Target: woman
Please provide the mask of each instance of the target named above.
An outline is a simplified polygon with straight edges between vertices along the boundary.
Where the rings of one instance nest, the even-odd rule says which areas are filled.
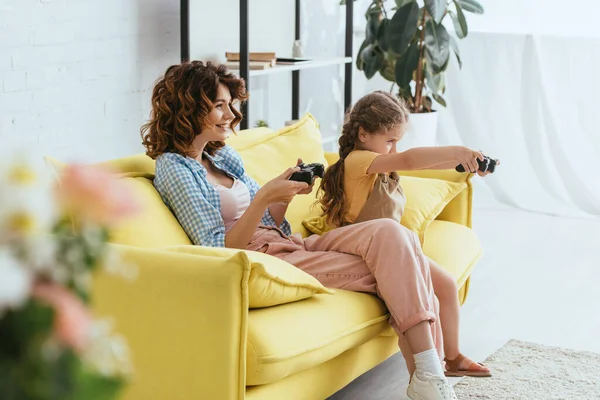
[[[392,220],[375,220],[336,229],[322,236],[314,235],[306,239],[291,234],[289,224],[284,218],[289,202],[297,195],[311,193],[312,185],[287,179],[299,168],[290,168],[261,187],[246,174],[240,156],[224,142],[243,116],[234,108],[234,102],[246,100],[247,96],[244,81],[227,72],[226,67],[196,61],[169,67],[153,90],[151,120],[141,128],[144,145],[149,156],[156,160],[156,175],[154,183],[164,202],[169,206],[192,241],[197,245],[236,248],[263,252],[284,260],[314,276],[326,286],[376,294],[386,303],[391,315],[390,322],[400,338],[399,344],[404,353],[414,355],[414,371],[407,392],[410,399],[431,400],[457,399],[446,378],[440,360],[443,356],[438,301],[434,294],[429,267],[415,234]]]

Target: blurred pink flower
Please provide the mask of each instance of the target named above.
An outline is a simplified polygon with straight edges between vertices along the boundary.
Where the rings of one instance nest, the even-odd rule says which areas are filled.
[[[79,352],[83,351],[89,339],[89,331],[92,321],[87,309],[79,298],[64,287],[54,283],[39,283],[34,286],[33,292],[33,296],[50,306],[55,310],[54,330],[58,340]]]
[[[96,167],[75,164],[66,166],[61,176],[61,182],[58,188],[58,197],[65,207],[85,219],[103,225],[111,225],[122,218],[135,212],[139,209],[139,204],[135,202],[133,193],[122,181],[114,176],[109,170]]]

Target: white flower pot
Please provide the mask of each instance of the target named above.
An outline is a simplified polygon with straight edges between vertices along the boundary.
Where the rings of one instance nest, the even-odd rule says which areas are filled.
[[[431,112],[429,113],[415,113],[410,115],[408,128],[402,139],[398,142],[397,147],[398,151],[402,151],[416,147],[436,146],[436,142],[438,118],[437,112]]]

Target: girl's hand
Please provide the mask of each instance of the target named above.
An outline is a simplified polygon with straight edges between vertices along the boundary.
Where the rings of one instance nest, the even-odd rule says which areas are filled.
[[[275,203],[283,203],[287,204],[291,202],[295,195],[311,187],[305,182],[290,181],[289,178],[293,173],[299,171],[298,166],[293,168],[288,168],[285,172],[268,182],[260,188],[257,194],[268,205]]]
[[[477,161],[478,159],[482,161],[484,160],[484,156],[481,152],[473,150],[463,146],[457,146],[456,151],[455,158],[458,164],[461,164],[466,171],[473,173],[478,172],[479,166]]]
[[[314,179],[312,183],[306,188],[299,191],[298,194],[309,194],[312,192],[314,185]],[[296,167],[303,163],[302,159],[300,158],[298,158]]]
[[[478,170],[476,174],[482,177],[486,176],[492,173],[489,170],[485,172],[482,172]],[[496,165],[500,165],[500,160],[498,159],[494,161],[496,161]]]

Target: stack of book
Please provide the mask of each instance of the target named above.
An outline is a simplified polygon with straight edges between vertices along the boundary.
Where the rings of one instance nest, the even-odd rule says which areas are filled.
[[[249,55],[249,70],[261,70],[274,67],[276,64],[276,54],[273,52],[250,52]],[[226,52],[226,65],[229,69],[236,70],[240,70],[240,58],[239,53],[235,52]]]

